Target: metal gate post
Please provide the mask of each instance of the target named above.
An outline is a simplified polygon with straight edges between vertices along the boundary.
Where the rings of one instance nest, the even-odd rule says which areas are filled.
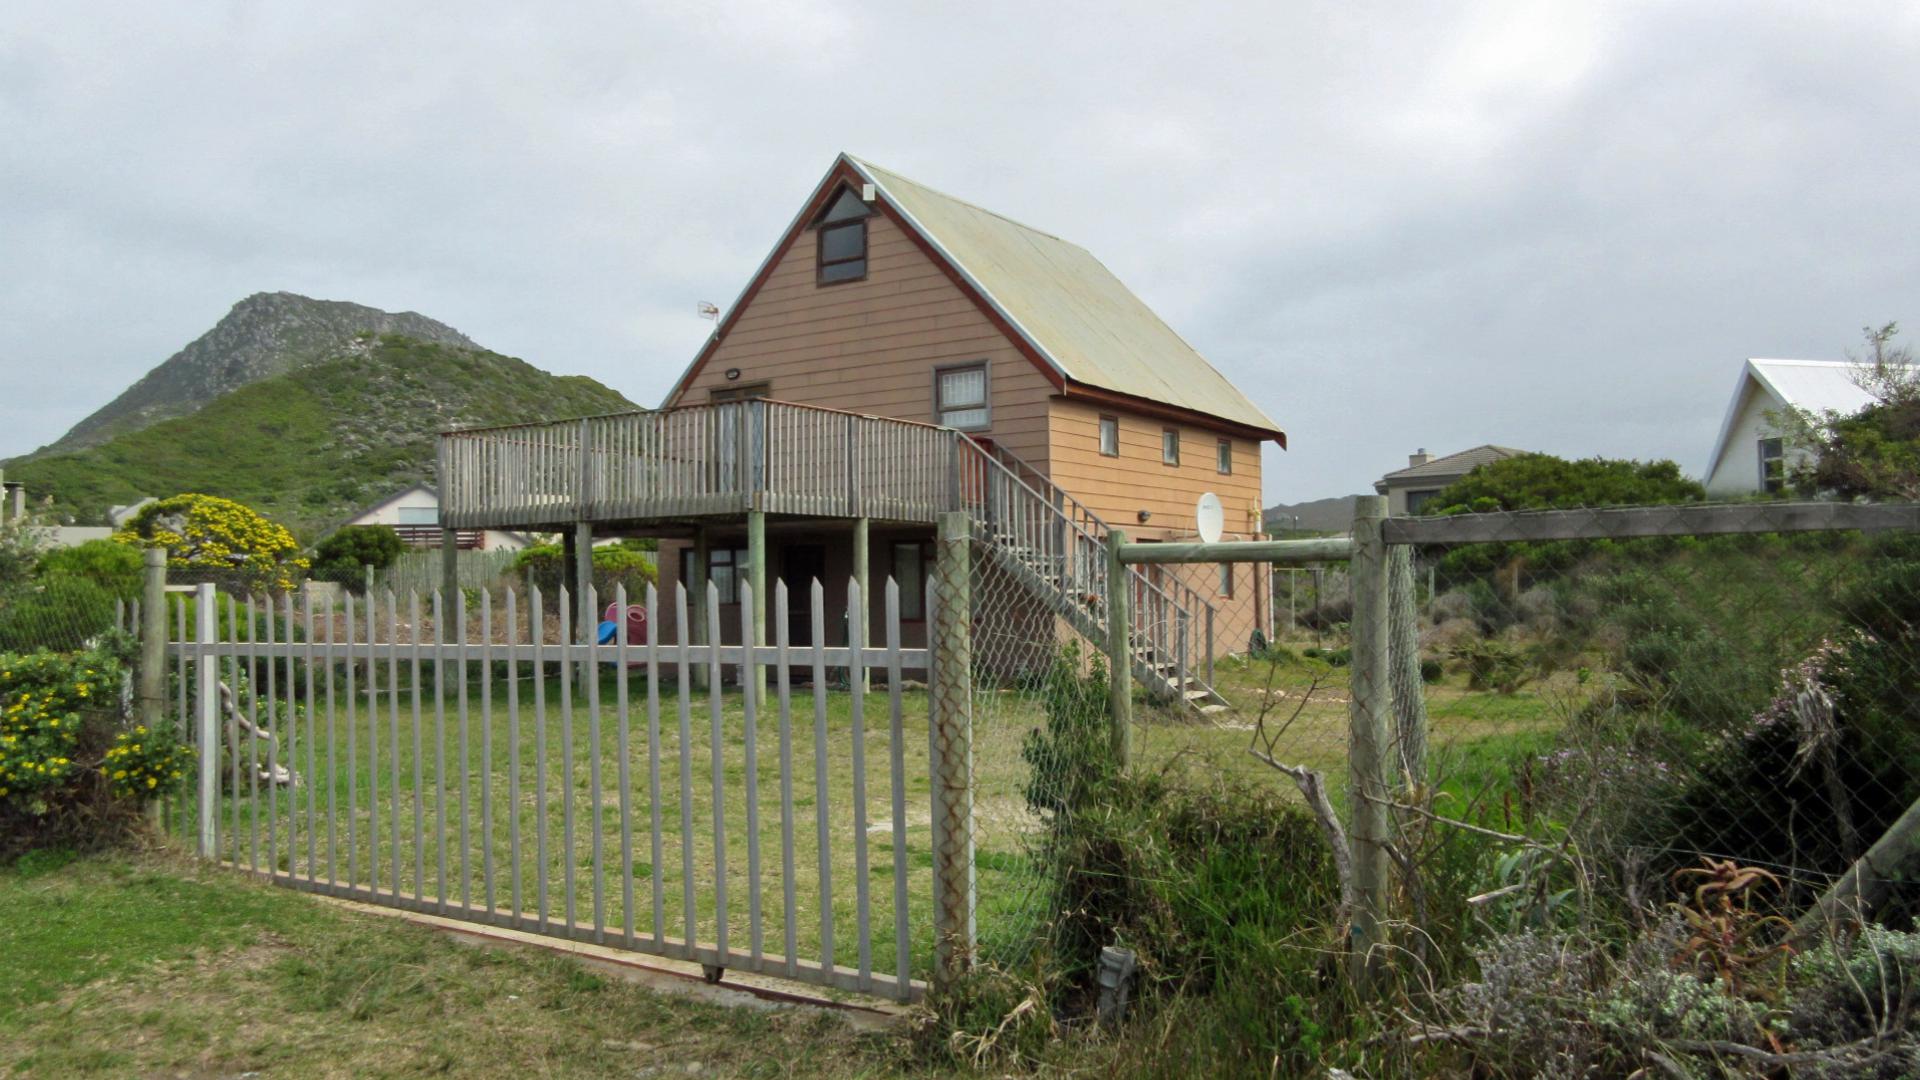
[[[1379,495],[1358,498],[1353,522],[1350,573],[1353,602],[1351,629],[1349,768],[1352,823],[1350,841],[1358,903],[1353,918],[1350,966],[1356,985],[1364,985],[1383,952],[1381,928],[1385,921],[1389,866],[1387,853],[1391,765],[1389,749],[1391,705],[1389,630],[1389,578],[1383,528],[1387,513],[1387,499]]]
[[[1130,756],[1132,693],[1131,642],[1131,576],[1127,566],[1120,561],[1119,552],[1126,539],[1124,531],[1113,529],[1106,536],[1106,557],[1108,633],[1107,649],[1109,666],[1111,730],[1110,749],[1116,766],[1124,772]]]
[[[217,852],[216,826],[221,744],[220,740],[216,661],[211,648],[217,634],[214,585],[202,582],[195,592],[197,711],[199,765],[198,776],[198,853],[203,857],[213,858]]]
[[[934,909],[936,942],[935,987],[948,986],[971,967],[974,944],[974,876],[971,729],[971,621],[969,519],[965,512],[951,512],[940,515],[935,570],[935,605],[932,650],[931,730],[934,767]]]

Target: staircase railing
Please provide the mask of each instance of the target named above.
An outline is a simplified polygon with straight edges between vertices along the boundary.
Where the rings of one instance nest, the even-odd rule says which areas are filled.
[[[978,528],[1061,597],[1081,632],[1098,636],[1108,627],[1106,537],[1112,528],[1093,511],[1023,460],[1001,447],[989,447],[956,432],[955,487],[959,507],[969,512]],[[1133,566],[1126,569],[1132,591],[1131,634],[1137,676],[1156,690],[1181,696],[1193,687],[1212,694],[1199,672],[1210,671],[1213,608],[1198,593],[1178,580],[1155,582]]]

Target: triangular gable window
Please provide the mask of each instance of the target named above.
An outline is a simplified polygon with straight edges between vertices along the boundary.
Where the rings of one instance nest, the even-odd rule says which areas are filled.
[[[817,283],[823,285],[863,279],[866,275],[867,223],[871,210],[852,188],[843,187],[816,220],[817,244]]]

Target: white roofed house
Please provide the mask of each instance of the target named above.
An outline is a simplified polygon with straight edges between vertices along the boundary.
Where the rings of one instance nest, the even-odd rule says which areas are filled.
[[[415,484],[391,495],[359,512],[341,525],[384,525],[394,528],[404,543],[416,548],[437,548],[441,542],[440,498],[436,489],[424,484]],[[461,529],[456,532],[456,545],[463,550],[518,550],[530,546],[531,540],[522,532],[494,529]]]
[[[1862,366],[1852,361],[1755,358],[1745,362],[1705,469],[1705,487],[1712,496],[1781,491],[1794,467],[1805,462],[1809,452],[1789,445],[1779,420],[1790,407],[1818,414],[1853,414],[1870,403],[1873,397],[1861,385]]]

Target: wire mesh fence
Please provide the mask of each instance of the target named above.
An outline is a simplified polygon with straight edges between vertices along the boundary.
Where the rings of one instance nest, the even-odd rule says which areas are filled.
[[[1292,790],[1274,765],[1321,776],[1336,812],[1352,830],[1364,801],[1388,810],[1395,913],[1423,936],[1465,931],[1433,911],[1417,916],[1419,860],[1437,858],[1460,826],[1532,854],[1475,870],[1493,898],[1445,918],[1504,918],[1566,900],[1564,862],[1527,845],[1552,844],[1578,859],[1583,888],[1624,910],[1673,901],[1686,875],[1716,859],[1768,873],[1770,910],[1805,911],[1901,821],[1920,794],[1920,541],[1898,507],[1871,521],[1859,511],[1758,506],[1469,516],[1443,526],[1387,526],[1389,541],[1440,535],[1447,543],[1389,542],[1384,636],[1395,644],[1380,671],[1386,706],[1388,793],[1364,795],[1353,786],[1357,650],[1366,647],[1350,564],[1247,566],[1271,585],[1266,606],[1216,606],[1216,651],[1204,676],[1208,699],[1149,683],[1134,709],[1135,768],[1247,772]],[[1881,917],[1908,918],[1916,867],[1879,860],[1869,870]],[[1230,593],[1219,564],[1188,564],[1188,581],[1220,577],[1219,600]]]

